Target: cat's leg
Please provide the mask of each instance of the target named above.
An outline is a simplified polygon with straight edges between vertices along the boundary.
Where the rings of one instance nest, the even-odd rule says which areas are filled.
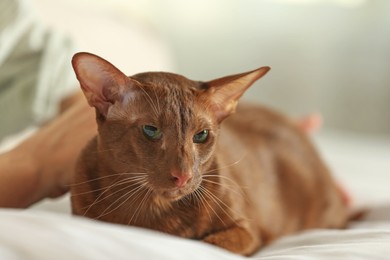
[[[248,256],[256,252],[260,248],[261,244],[261,238],[248,230],[251,230],[236,225],[231,228],[214,233],[207,236],[203,239],[203,241],[220,247],[228,250],[235,253]]]

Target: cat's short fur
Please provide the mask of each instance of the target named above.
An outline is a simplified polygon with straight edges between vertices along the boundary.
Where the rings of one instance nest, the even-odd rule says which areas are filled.
[[[159,72],[138,74],[128,78],[110,63],[92,54],[78,52],[73,59],[73,66],[89,104],[96,108],[98,134],[83,151],[79,161],[71,190],[73,213],[104,221],[153,229],[187,238],[202,240],[240,254],[249,255],[276,238],[300,230],[311,228],[343,228],[347,222],[347,207],[328,170],[303,131],[285,116],[260,106],[241,104],[234,115],[238,99],[250,85],[268,71],[268,67],[207,82],[192,81],[180,75]],[[153,139],[145,134],[145,126],[151,126],[157,137]],[[207,140],[195,141],[207,132]]]

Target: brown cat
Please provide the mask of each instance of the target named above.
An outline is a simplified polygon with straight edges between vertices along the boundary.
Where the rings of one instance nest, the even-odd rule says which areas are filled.
[[[79,53],[74,56],[72,63],[82,89],[90,105],[96,108],[98,134],[82,152],[74,179],[75,185],[71,188],[73,213],[104,221],[148,228],[180,236],[204,241],[243,255],[249,255],[276,238],[300,230],[311,228],[343,228],[347,222],[347,207],[328,170],[302,130],[286,117],[260,106],[240,105],[234,116],[238,99],[251,84],[268,72],[268,66],[253,71],[205,82],[193,81],[179,75],[160,72],[143,73],[128,77],[104,59],[88,53]]]

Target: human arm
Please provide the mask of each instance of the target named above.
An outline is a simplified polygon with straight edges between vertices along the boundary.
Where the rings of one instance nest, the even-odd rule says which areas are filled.
[[[31,137],[12,150],[0,155],[0,207],[11,207],[22,208],[27,207],[40,200],[46,197],[56,197],[64,193],[68,190],[76,161],[80,152],[85,145],[96,133],[96,126],[94,116],[94,111],[87,104],[82,96],[80,92],[63,102],[63,112],[54,119],[45,125]]]

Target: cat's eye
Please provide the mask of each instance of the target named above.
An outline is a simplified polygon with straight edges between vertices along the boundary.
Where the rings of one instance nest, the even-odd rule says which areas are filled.
[[[161,139],[162,135],[162,134],[161,130],[153,126],[149,125],[143,125],[142,128],[144,135],[148,138],[152,140],[156,140]]]
[[[198,133],[193,136],[193,142],[196,143],[202,143],[206,142],[209,134],[209,131],[205,129]]]

